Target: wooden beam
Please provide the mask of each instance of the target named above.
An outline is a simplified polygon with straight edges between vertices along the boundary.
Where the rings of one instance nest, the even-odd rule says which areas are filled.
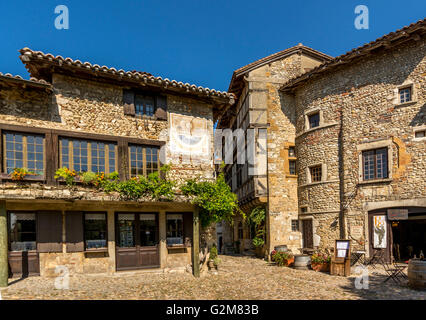
[[[8,287],[8,241],[7,226],[6,203],[5,201],[0,201],[0,287]]]
[[[200,208],[196,207],[193,213],[193,236],[192,253],[192,257],[193,273],[194,277],[200,277],[200,265],[199,250],[200,230],[199,213],[199,209]]]

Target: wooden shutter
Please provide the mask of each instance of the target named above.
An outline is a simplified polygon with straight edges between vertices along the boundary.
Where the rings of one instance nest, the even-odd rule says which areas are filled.
[[[62,212],[38,212],[37,215],[37,250],[42,253],[49,252],[62,252]]]
[[[157,96],[156,99],[156,108],[155,115],[157,119],[166,120],[167,120],[167,97],[165,96]]]
[[[84,229],[83,212],[67,212],[65,217],[66,221],[66,248],[67,252],[80,252],[84,251]]]
[[[125,115],[134,116],[135,116],[135,103],[134,105],[135,96],[134,92],[130,90],[123,90],[123,95],[124,113]]]
[[[304,248],[313,248],[313,228],[312,219],[308,219],[304,220],[301,221],[303,221],[302,225],[303,229],[303,236]]]
[[[192,244],[193,234],[193,214],[192,212],[188,212],[183,214],[183,227],[184,241],[185,243],[185,239],[190,239],[190,243]]]

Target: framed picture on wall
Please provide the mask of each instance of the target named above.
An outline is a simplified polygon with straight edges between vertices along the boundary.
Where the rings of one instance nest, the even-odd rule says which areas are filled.
[[[387,240],[387,225],[386,216],[384,215],[378,215],[373,217],[373,229],[374,227],[373,233],[374,237],[373,242],[373,248],[378,249],[383,249],[387,247],[386,238]]]

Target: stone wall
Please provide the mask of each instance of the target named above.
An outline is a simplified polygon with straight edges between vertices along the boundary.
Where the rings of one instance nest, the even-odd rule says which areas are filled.
[[[298,161],[299,207],[307,207],[307,213],[300,216],[313,216],[315,234],[320,237],[319,247],[332,246],[335,237],[350,237],[354,226],[362,226],[364,235],[354,244],[360,248],[368,249],[367,212],[364,208],[378,201],[393,201],[394,207],[408,199],[420,200],[426,198],[426,139],[415,139],[414,134],[415,129],[426,125],[425,101],[426,95],[426,49],[425,40],[421,39],[396,47],[381,51],[335,70],[313,78],[297,89],[294,97],[296,105],[296,142]],[[364,183],[360,177],[360,157],[363,147],[386,145],[390,148],[390,179],[373,183]],[[327,178],[319,183],[309,184],[307,180],[307,167],[319,163],[326,164]],[[411,85],[414,90],[414,102],[401,105],[396,104],[399,85]],[[322,118],[319,128],[307,131],[305,127],[305,114],[312,110],[320,110]],[[335,219],[339,225],[332,230],[328,227]]]

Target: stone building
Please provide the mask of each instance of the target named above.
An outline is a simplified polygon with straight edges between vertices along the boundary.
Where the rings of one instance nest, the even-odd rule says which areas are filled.
[[[285,244],[296,254],[302,249],[333,248],[335,239],[351,238],[354,249],[364,250],[371,255],[375,249],[383,248],[387,257],[405,258],[426,250],[426,225],[425,98],[426,72],[425,19],[337,57],[333,58],[300,45],[262,59],[235,72],[229,90],[236,95],[236,103],[223,114],[219,127],[264,130],[263,134],[256,133],[257,157],[264,157],[253,166],[264,166],[262,174],[247,178],[244,167],[234,163],[225,168],[230,183],[248,212],[255,206],[263,205],[267,210],[265,250],[268,254],[278,244]],[[224,242],[242,238],[243,248],[248,247],[249,229],[237,218],[228,235],[222,232]]]
[[[0,283],[4,284],[8,271],[14,276],[31,274],[56,275],[56,266],[66,266],[70,273],[96,273],[147,268],[184,269],[191,265],[191,252],[198,258],[198,241],[191,241],[199,238],[198,210],[186,200],[179,196],[173,201],[143,202],[125,201],[114,193],[108,194],[78,183],[71,189],[55,177],[56,169],[64,167],[80,172],[86,171],[112,173],[117,171],[121,181],[158,171],[162,164],[171,164],[170,177],[180,181],[196,176],[211,180],[214,176],[213,149],[213,120],[216,113],[233,103],[234,98],[232,94],[153,76],[144,72],[128,72],[31,50],[23,48],[20,57],[32,77],[29,81],[17,76],[0,74],[0,133],[1,139],[0,160]],[[15,168],[25,168],[34,173],[17,182],[11,179]],[[214,231],[203,236],[214,236]]]

